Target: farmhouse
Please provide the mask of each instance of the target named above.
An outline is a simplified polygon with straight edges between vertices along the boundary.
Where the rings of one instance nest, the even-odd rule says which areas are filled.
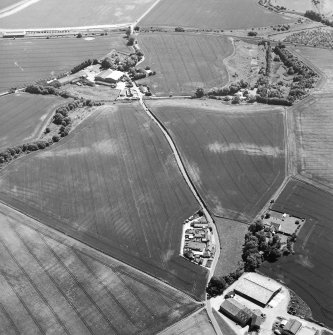
[[[288,335],[294,335],[301,329],[302,325],[302,323],[295,319],[290,319],[285,326],[283,330],[283,334]]]
[[[192,241],[190,241],[185,243],[185,247],[186,247],[192,250],[202,252],[205,250],[206,244],[204,243]]]
[[[241,277],[235,289],[235,293],[242,296],[247,299],[263,307],[267,306],[267,305],[272,299],[282,288],[279,284],[268,278],[255,273],[248,273]]]
[[[286,213],[282,213],[274,211],[270,211],[266,214],[267,216],[263,221],[266,227],[271,227],[273,228],[275,232],[279,232],[281,233],[289,236],[296,232],[297,228],[298,228],[300,223],[304,223],[305,220],[290,215]]]
[[[242,327],[244,327],[248,324],[251,319],[252,314],[250,310],[245,306],[240,303],[236,300],[232,298],[226,300],[221,304],[220,308],[220,312],[222,313],[231,319]]]
[[[103,71],[96,75],[95,80],[109,83],[117,83],[123,76],[124,75],[123,72],[110,69]]]

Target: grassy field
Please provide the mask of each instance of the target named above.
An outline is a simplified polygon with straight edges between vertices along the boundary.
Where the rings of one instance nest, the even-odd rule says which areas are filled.
[[[238,264],[242,259],[242,247],[244,240],[245,235],[248,231],[248,226],[242,223],[235,221],[227,219],[219,218],[216,217],[214,218],[220,242],[220,256],[215,269],[214,275],[219,276],[223,276],[228,274],[236,270],[238,266]]]
[[[284,257],[275,264],[265,264],[260,270],[266,274],[284,281],[287,285],[299,295],[311,308],[315,319],[333,327],[333,283],[332,279],[333,267],[333,244],[332,240],[333,232],[332,222],[333,212],[333,195],[327,193],[307,184],[292,179],[287,185],[279,197],[274,205],[274,209],[301,217],[307,220],[298,237],[295,247],[296,254],[293,256]]]
[[[154,0],[128,0],[124,1],[114,0],[101,0],[87,1],[73,0],[69,1],[65,0],[43,0],[37,2],[14,14],[1,19],[0,27],[9,29],[32,28],[67,27],[86,26],[105,25],[109,25],[134,22],[138,18],[153,4]],[[57,15],[53,15],[56,11]]]
[[[218,102],[194,100],[180,100],[162,101],[149,101],[148,106],[160,119],[169,130],[177,145],[191,177],[208,206],[215,215],[235,220],[251,220],[269,199],[284,179],[285,165],[283,116],[281,109],[262,105],[246,106],[238,106],[224,105]]]
[[[333,161],[333,116],[331,107],[333,102],[333,52],[328,50],[321,49],[319,53],[317,49],[302,47],[295,50],[307,59],[324,72],[327,77],[325,84],[318,88],[310,98],[294,107],[293,111],[297,126],[296,136],[297,140],[298,166],[298,171],[303,175],[333,188],[333,171],[332,167]]]
[[[213,327],[206,311],[203,310],[198,313],[182,321],[168,329],[160,333],[160,335],[194,335],[192,334],[199,335],[212,335],[216,334],[214,327]]]
[[[72,95],[73,95],[79,98],[98,100],[115,100],[118,96],[120,91],[112,88],[108,86],[99,85],[93,86],[95,87],[85,86],[78,86],[74,84],[70,84],[65,86],[64,89]]]
[[[322,0],[316,5],[313,4],[312,0],[272,0],[271,3],[274,6],[282,6],[287,8],[287,10],[291,10],[304,13],[305,11],[310,10],[316,11],[320,13],[328,16],[333,14],[333,5],[331,1],[329,0]]]
[[[268,26],[290,22],[283,16],[271,12],[259,6],[256,0],[223,0],[219,1],[213,0],[208,0],[204,1],[198,0],[184,0],[180,2],[176,0],[164,0],[159,3],[139,24],[143,26],[176,26],[188,27],[220,29],[242,29],[246,28]]]
[[[228,81],[228,75],[223,60],[233,52],[233,48],[231,43],[227,38],[218,36],[197,35],[169,34],[148,33],[139,35],[138,41],[145,54],[145,60],[142,66],[148,65],[157,73],[156,75],[142,80],[141,82],[148,83],[153,93],[159,96],[163,96],[171,94],[176,95],[192,95],[197,87],[210,88],[216,86],[224,86]]]
[[[207,271],[179,257],[182,226],[182,222],[198,209],[198,205],[179,172],[175,160],[167,143],[159,129],[146,115],[139,104],[120,104],[116,106],[106,106],[76,128],[74,132],[49,150],[30,155],[13,163],[3,173],[0,183],[0,198],[5,202],[72,236],[167,282],[199,299],[203,298]]]
[[[114,49],[127,52],[131,50],[125,45],[125,41],[120,33],[116,35],[96,38],[92,40],[73,38],[43,39],[34,39],[0,40],[0,93],[12,87],[25,87],[23,86],[41,79],[45,79],[70,70],[76,65],[89,58],[101,58]]]
[[[60,104],[66,102],[66,100],[55,96],[39,96],[21,93],[19,94],[13,94],[1,97],[0,100],[0,150],[20,144],[31,141],[37,137],[45,125],[48,121],[49,117],[54,111],[55,107]]]
[[[6,8],[15,4],[19,2],[21,0],[0,0],[0,10]]]
[[[177,322],[201,306],[180,292],[150,277],[66,237],[46,228],[32,220],[0,204],[0,259],[1,263],[0,282],[0,333],[8,335],[15,334],[124,334],[154,334]]]

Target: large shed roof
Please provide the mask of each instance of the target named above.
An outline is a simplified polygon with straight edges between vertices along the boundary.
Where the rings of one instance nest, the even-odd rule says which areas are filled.
[[[268,303],[274,294],[281,289],[281,285],[280,285],[271,279],[260,275],[255,273],[247,273],[241,277],[238,284],[235,289],[235,291],[252,299],[264,305]]]
[[[288,331],[292,334],[296,334],[302,326],[302,323],[295,319],[289,319],[287,323],[284,328],[284,330]]]

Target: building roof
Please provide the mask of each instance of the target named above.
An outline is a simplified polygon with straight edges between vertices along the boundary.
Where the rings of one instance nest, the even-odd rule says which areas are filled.
[[[237,291],[242,294],[247,296],[256,301],[264,305],[268,303],[274,294],[281,289],[281,285],[280,285],[271,279],[260,275],[255,273],[247,273],[241,277],[235,289]]]
[[[292,334],[296,334],[302,326],[302,323],[295,319],[289,319],[287,323],[284,328],[285,331],[289,331]]]
[[[99,73],[98,73],[96,77],[98,77],[102,79],[112,79],[116,81],[120,79],[123,75],[123,72],[115,70],[110,69],[106,69],[108,70],[103,71]]]
[[[194,250],[199,250],[203,251],[205,249],[206,245],[205,243],[190,241],[187,243],[187,247]]]
[[[234,317],[241,321],[246,323],[251,317],[251,315],[246,307],[233,298],[229,298],[231,299],[224,300],[222,304],[221,305],[221,310],[227,312]]]

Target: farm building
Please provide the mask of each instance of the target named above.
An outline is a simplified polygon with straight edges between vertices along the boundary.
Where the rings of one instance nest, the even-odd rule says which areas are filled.
[[[288,335],[295,335],[302,327],[302,323],[295,319],[290,319],[285,326],[283,330],[283,334]]]
[[[255,273],[247,273],[241,277],[235,289],[235,293],[242,296],[247,299],[263,307],[267,306],[267,305],[271,300],[282,288],[279,284],[272,280],[268,278]]]
[[[205,243],[190,241],[185,243],[185,247],[195,251],[198,251],[203,252],[205,250],[206,246],[206,244]]]
[[[110,69],[103,71],[96,75],[95,80],[97,81],[101,81],[111,83],[117,83],[123,76],[124,75],[123,72]]]
[[[293,234],[297,229],[298,228],[300,223],[304,223],[305,220],[290,215],[286,213],[282,213],[274,211],[269,211],[269,217],[264,219],[263,221],[266,227],[267,226],[271,227],[277,232],[279,232],[289,236]]]
[[[220,308],[220,312],[222,313],[231,319],[242,327],[246,326],[249,322],[251,320],[252,314],[250,310],[240,303],[234,299],[232,298],[226,300],[221,304]]]
[[[3,38],[22,38],[26,36],[26,32],[24,31],[7,31],[9,32],[4,32],[3,34]]]

